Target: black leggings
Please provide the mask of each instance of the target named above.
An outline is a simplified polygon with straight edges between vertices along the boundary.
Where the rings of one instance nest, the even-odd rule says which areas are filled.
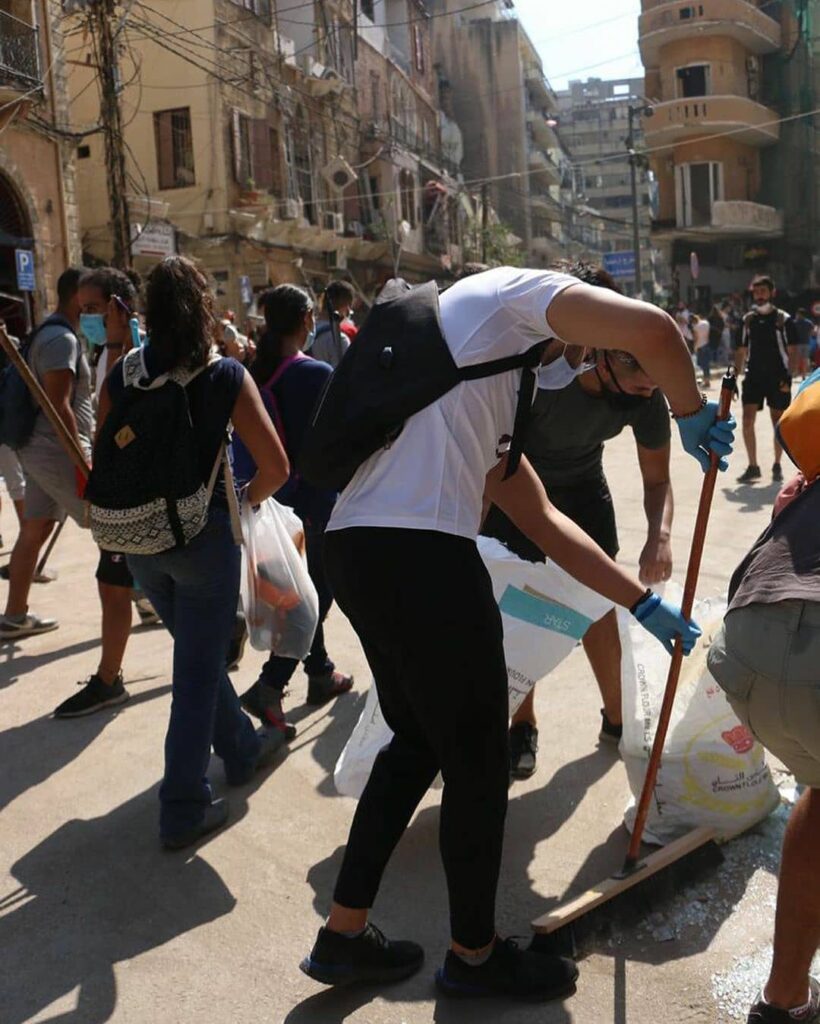
[[[444,780],[440,822],[440,847],[448,885],[452,939],[468,948],[481,948],[495,936],[495,902],[502,848],[509,771],[507,678],[501,620],[488,575],[474,542],[438,532],[386,528],[355,528],[325,534],[325,565],[335,598],[357,633],[374,676],[384,717],[395,734],[391,743],[379,753],[355,814],[334,895],[335,902],[349,908],[371,908],[386,864],[419,803],[440,769]]]

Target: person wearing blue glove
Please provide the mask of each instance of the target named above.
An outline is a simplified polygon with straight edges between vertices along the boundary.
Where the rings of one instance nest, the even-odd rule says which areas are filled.
[[[702,633],[701,629],[694,621],[685,619],[680,609],[661,598],[649,588],[640,599],[629,609],[637,621],[661,643],[670,655],[673,653],[675,639],[680,636],[685,656],[690,654]]]

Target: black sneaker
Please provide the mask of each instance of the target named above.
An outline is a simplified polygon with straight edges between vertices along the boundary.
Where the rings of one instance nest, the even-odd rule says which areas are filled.
[[[258,681],[239,697],[241,707],[250,715],[260,720],[265,726],[276,729],[283,733],[286,740],[289,741],[296,737],[296,727],[286,721],[282,705],[284,693]]]
[[[623,728],[622,724],[617,724],[610,722],[603,708],[600,710],[601,717],[602,721],[599,736],[599,742],[617,745],[622,738]]]
[[[90,676],[88,680],[77,682],[83,689],[59,705],[52,714],[56,718],[70,718],[88,715],[107,707],[119,705],[127,701],[130,696],[128,692],[124,687],[122,673],[119,673],[113,684],[107,686],[97,674]]]
[[[161,836],[161,842],[163,847],[168,850],[179,850],[191,845],[200,839],[222,827],[226,823],[229,812],[229,805],[227,799],[219,798],[206,807],[205,812],[201,821],[184,832]]]
[[[537,1001],[556,999],[572,994],[579,972],[574,960],[554,955],[522,950],[513,939],[498,939],[488,960],[478,966],[469,966],[451,950],[447,953],[444,964],[436,973],[436,984],[444,994],[455,997],[481,997],[506,996],[515,999]]]
[[[60,624],[55,619],[41,618],[31,613],[27,613],[23,616],[11,618],[6,616],[0,616],[0,640],[12,640],[37,635],[56,630]]]
[[[747,1024],[818,1024],[820,1020],[820,981],[813,977],[809,977],[809,1005],[802,1011],[788,1010],[775,1007],[763,1001],[763,995],[762,990],[758,995],[758,1001],[751,1007],[747,1020]]]
[[[421,968],[424,958],[423,949],[416,943],[404,940],[390,941],[372,923],[368,923],[362,933],[354,937],[348,937],[330,931],[324,927],[319,930],[316,942],[310,955],[301,962],[300,969],[310,977],[326,985],[354,984],[363,982],[378,983],[396,982],[412,976]]]
[[[284,733],[278,729],[261,727],[255,731],[260,743],[259,751],[253,764],[244,772],[240,775],[233,775],[226,772],[226,780],[230,786],[238,786],[243,785],[250,781],[256,772],[260,771],[272,764],[281,747],[285,744],[286,740]]]
[[[745,471],[737,479],[737,483],[752,483],[761,479],[762,475],[759,465],[749,465]]]
[[[772,481],[778,483],[783,483],[783,472],[780,463],[774,463],[772,467]]]
[[[525,779],[531,777],[536,769],[536,758],[538,747],[538,729],[529,722],[521,722],[512,725],[509,732],[510,756],[510,776],[516,779]]]

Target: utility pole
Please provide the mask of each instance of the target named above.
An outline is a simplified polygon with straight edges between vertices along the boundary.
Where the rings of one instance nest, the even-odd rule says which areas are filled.
[[[634,129],[634,117],[641,112],[643,108],[636,108],[631,103],[628,107],[628,135],[626,141],[626,145],[629,157],[631,184],[633,244],[635,267],[635,289],[637,298],[643,299],[643,288],[640,246],[639,215],[639,200],[637,182],[637,155],[635,150]]]
[[[489,218],[489,186],[486,181],[482,186],[482,228],[481,251],[481,263],[487,264],[488,242]]]
[[[115,8],[116,0],[94,0],[90,8],[92,30],[96,40],[98,69],[101,99],[101,118],[104,140],[106,173],[113,247],[112,265],[127,270],[131,265],[130,217],[126,196],[127,184],[120,98],[121,84],[117,38]]]

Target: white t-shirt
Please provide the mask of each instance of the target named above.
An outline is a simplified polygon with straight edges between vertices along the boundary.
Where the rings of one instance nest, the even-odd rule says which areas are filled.
[[[701,319],[695,324],[694,329],[695,349],[698,350],[707,345],[709,341],[710,333],[710,325],[707,320]]]
[[[391,449],[379,451],[363,463],[337,502],[327,530],[367,526],[432,530],[475,540],[479,530],[486,474],[499,462],[513,433],[520,369],[480,380],[463,382],[408,420]],[[502,267],[469,277],[449,288],[440,298],[442,331],[457,365],[461,367],[523,353],[540,341],[556,337],[547,324],[546,313],[551,300],[565,288],[578,283],[576,278],[561,273]]]

